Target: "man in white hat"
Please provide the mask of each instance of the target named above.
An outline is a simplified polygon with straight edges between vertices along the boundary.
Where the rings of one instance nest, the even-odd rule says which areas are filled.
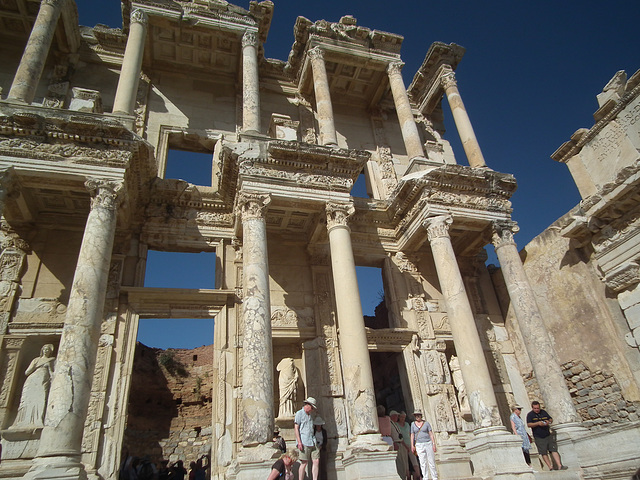
[[[300,464],[298,479],[304,480],[305,478],[307,464],[310,459],[312,460],[312,470],[313,480],[318,480],[320,452],[316,445],[315,440],[314,413],[317,409],[317,403],[314,397],[308,397],[303,402],[303,408],[298,411],[294,418],[294,428],[296,436],[297,446],[300,452],[299,458]]]

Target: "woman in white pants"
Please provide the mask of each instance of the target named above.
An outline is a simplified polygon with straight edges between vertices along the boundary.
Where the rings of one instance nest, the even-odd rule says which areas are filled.
[[[431,425],[427,421],[423,419],[422,412],[418,410],[414,412],[415,421],[411,425],[411,440],[412,450],[418,457],[423,476],[426,479],[438,480],[438,477],[435,462],[435,453],[437,450],[435,439]]]

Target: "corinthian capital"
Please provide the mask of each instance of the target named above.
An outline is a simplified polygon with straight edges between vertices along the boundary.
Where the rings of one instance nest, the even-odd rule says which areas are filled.
[[[448,88],[457,86],[457,84],[454,72],[450,71],[441,75],[440,80],[442,86],[445,90]]]
[[[327,203],[325,207],[327,218],[327,228],[330,229],[336,226],[348,226],[348,218],[356,211],[352,203]]]
[[[492,243],[496,249],[505,245],[516,245],[513,238],[513,234],[518,232],[519,228],[515,222],[492,222]]]
[[[258,45],[258,37],[256,32],[250,31],[247,30],[243,35],[242,40],[242,46],[243,48],[248,46],[257,47]]]
[[[56,9],[61,9],[64,4],[67,0],[41,0],[41,6],[43,5],[47,5],[52,7]]]
[[[135,8],[137,9],[133,9],[131,13],[130,18],[131,23],[138,23],[143,25],[146,26],[148,22],[148,15],[143,10],[139,9]]]
[[[453,219],[451,215],[442,215],[440,216],[428,218],[424,221],[423,226],[427,231],[428,239],[430,241],[437,238],[449,238],[449,226],[453,223]]]
[[[238,196],[237,207],[241,214],[242,221],[250,219],[260,219],[264,218],[267,207],[271,201],[271,198],[269,194],[262,194],[242,193]]]
[[[390,74],[401,74],[401,72],[405,64],[402,62],[396,61],[398,62],[392,62],[388,64],[387,69],[387,73]]]
[[[307,53],[309,57],[312,61],[315,60],[324,60],[324,53],[322,49],[320,47],[316,46],[315,48],[309,49]]]
[[[89,178],[85,183],[85,186],[92,197],[91,204],[92,211],[95,207],[100,207],[111,210],[116,209],[121,199],[124,188],[123,182],[114,180]]]

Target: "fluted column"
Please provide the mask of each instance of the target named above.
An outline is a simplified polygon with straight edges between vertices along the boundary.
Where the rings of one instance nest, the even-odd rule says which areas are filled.
[[[62,6],[65,0],[42,0],[38,13],[8,95],[8,99],[23,102],[29,104],[33,101],[38,84],[42,74],[61,12]]]
[[[313,74],[313,80],[320,134],[320,144],[323,145],[337,146],[337,136],[336,132],[328,77],[325,64],[323,51],[318,47],[314,47],[308,51]]]
[[[424,223],[428,235],[439,280],[446,305],[456,352],[467,393],[472,415],[476,428],[502,425],[493,386],[471,307],[449,235],[449,227],[453,220],[449,214],[437,217],[428,218]]]
[[[86,184],[92,195],[92,201],[79,254],[57,357],[55,371],[51,383],[44,425],[37,455],[29,472],[24,478],[34,479],[61,478],[87,478],[81,462],[81,448],[84,424],[86,419],[102,321],[109,270],[116,227],[118,197],[122,187],[122,182],[89,179]]]
[[[259,87],[258,56],[258,42],[257,33],[248,31],[243,34],[242,43],[243,73],[243,132],[260,133],[260,110]]]
[[[578,422],[579,418],[570,394],[544,322],[513,238],[513,233],[519,230],[515,224],[501,224],[495,223],[492,241],[499,261],[509,295],[540,390],[546,409],[554,418],[554,424]]]
[[[424,152],[415,120],[413,114],[409,99],[402,76],[401,71],[404,64],[401,62],[393,62],[388,65],[387,69],[391,90],[395,105],[407,154],[410,160],[419,157],[424,157]]]
[[[473,128],[458,90],[454,72],[450,71],[443,74],[440,79],[446,94],[447,98],[466,156],[471,167],[485,167],[486,165],[484,158],[474,132]]]
[[[347,224],[348,217],[354,213],[353,204],[340,204],[328,203],[326,207],[333,280],[335,291],[341,355],[350,428],[353,435],[373,434],[379,431],[376,409],[375,394],[367,339],[358,286],[349,228]]]
[[[130,28],[114,101],[113,112],[114,113],[131,115],[134,111],[143,58],[144,48],[148,19],[147,14],[143,11],[139,9],[135,9],[131,12],[130,21]]]
[[[242,388],[243,446],[253,446],[266,443],[272,440],[274,420],[273,389],[273,361],[271,323],[269,275],[265,213],[270,200],[269,195],[242,193],[237,202],[241,213],[243,234],[243,269],[244,289],[242,313],[243,333]]]

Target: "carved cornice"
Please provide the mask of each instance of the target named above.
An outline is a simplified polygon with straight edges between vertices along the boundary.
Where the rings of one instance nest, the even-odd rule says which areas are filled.
[[[427,218],[423,223],[423,227],[427,230],[428,240],[431,241],[438,238],[449,238],[449,227],[453,222],[453,218],[449,215],[442,215],[440,216]]]
[[[328,230],[338,226],[348,226],[348,219],[356,211],[352,203],[338,203],[330,202],[325,205],[325,210],[327,218],[327,226]]]
[[[271,196],[268,194],[254,194],[241,192],[237,198],[237,207],[240,213],[242,221],[253,219],[264,219],[267,208],[271,200]]]

